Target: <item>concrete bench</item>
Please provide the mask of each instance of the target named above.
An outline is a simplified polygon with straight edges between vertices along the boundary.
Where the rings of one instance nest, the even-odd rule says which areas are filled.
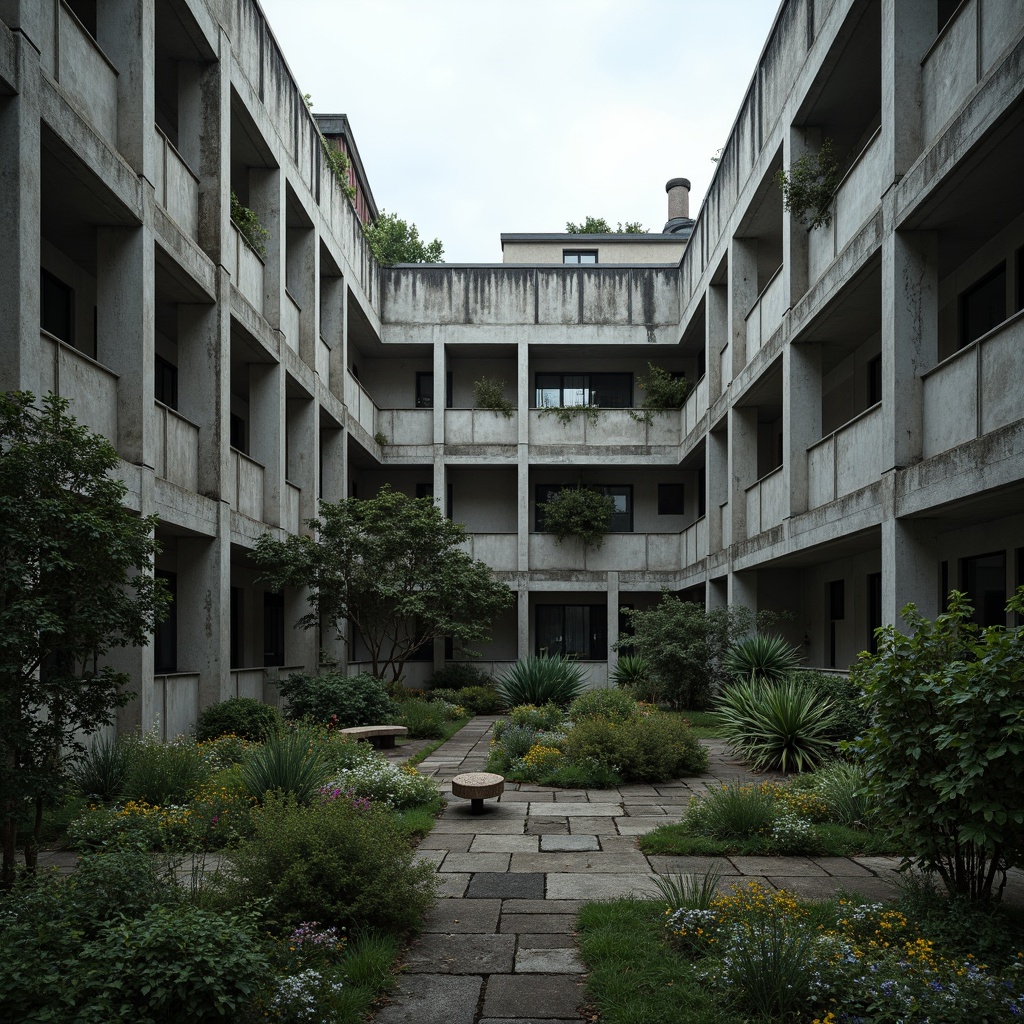
[[[501,796],[504,788],[504,777],[497,774],[482,772],[460,774],[453,779],[451,785],[452,795],[471,800],[471,813],[478,814],[483,812],[483,799]]]
[[[353,727],[338,730],[339,734],[356,739],[366,739],[376,748],[394,748],[396,737],[404,737],[408,735],[408,728],[404,726],[388,725],[379,725],[375,726]]]

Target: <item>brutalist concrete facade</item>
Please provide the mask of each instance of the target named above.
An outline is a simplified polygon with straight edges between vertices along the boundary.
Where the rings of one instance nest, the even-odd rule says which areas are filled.
[[[493,566],[518,596],[482,659],[492,669],[539,649],[568,649],[584,662],[594,685],[606,683],[623,606],[648,607],[664,587],[715,607],[730,601],[792,613],[786,628],[812,665],[845,667],[908,600],[934,614],[946,589],[961,585],[977,596],[982,619],[993,622],[1024,571],[1024,253],[1024,9],[1012,0],[844,0],[792,0],[782,3],[679,266],[537,265],[377,267],[365,245],[357,217],[324,163],[316,127],[259,7],[250,0],[0,0],[0,200],[9,236],[0,254],[1,386],[67,395],[77,416],[116,443],[133,508],[159,516],[160,570],[176,590],[176,614],[150,647],[124,656],[141,693],[121,724],[187,730],[200,707],[235,694],[273,697],[278,672],[317,663],[318,638],[289,628],[305,604],[302,593],[265,594],[247,555],[261,532],[299,532],[321,499],[372,495],[385,481],[411,494],[430,494],[467,528],[467,549]],[[559,485],[603,486],[617,501],[616,530],[589,552],[538,530],[536,503]],[[843,172],[828,226],[810,230],[784,208],[774,175],[831,139]],[[631,416],[649,362],[695,382],[682,410]],[[232,191],[268,229],[264,256],[247,247],[230,219]],[[513,415],[474,408],[473,384],[483,376],[503,381]],[[432,661],[413,664],[408,682],[421,683],[446,656],[440,643]],[[560,416],[543,406],[599,405]]]

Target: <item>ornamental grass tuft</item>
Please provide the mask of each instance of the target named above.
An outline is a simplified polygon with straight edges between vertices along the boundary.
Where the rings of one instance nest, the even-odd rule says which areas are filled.
[[[550,703],[565,707],[585,689],[584,669],[581,665],[560,656],[531,656],[516,662],[497,683],[497,690],[506,707],[528,704],[540,706]]]

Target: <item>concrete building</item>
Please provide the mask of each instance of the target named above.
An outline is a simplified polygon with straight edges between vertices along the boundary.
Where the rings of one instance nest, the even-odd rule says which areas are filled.
[[[176,593],[175,613],[149,647],[123,656],[141,691],[122,724],[187,729],[201,706],[236,694],[272,697],[278,671],[317,663],[317,638],[288,628],[305,605],[301,594],[272,595],[257,583],[248,554],[261,532],[298,532],[322,499],[371,496],[385,481],[411,494],[433,494],[467,529],[467,549],[501,574],[518,597],[483,656],[488,669],[544,648],[578,656],[596,686],[606,681],[622,607],[650,606],[664,587],[713,607],[732,602],[793,613],[789,631],[812,665],[845,667],[908,600],[932,615],[949,587],[968,589],[984,622],[1003,621],[1002,603],[1024,574],[1024,7],[1012,0],[784,0],[681,258],[569,264],[528,252],[503,265],[378,268],[366,248],[357,214],[324,164],[319,130],[257,4],[246,0],[0,0],[0,201],[9,236],[0,254],[1,386],[65,394],[77,416],[116,443],[133,508],[159,516],[160,571]],[[604,488],[617,501],[614,529],[599,550],[584,551],[538,530],[535,505],[557,486],[582,482]],[[829,226],[808,231],[784,206],[774,176],[828,138],[842,163]],[[695,381],[684,408],[640,421],[629,415],[649,362]],[[269,230],[264,257],[246,245],[230,218],[232,191]],[[513,416],[473,408],[473,382],[484,376],[504,380]],[[417,684],[446,658],[442,643],[408,675]],[[564,423],[547,408],[594,405]]]

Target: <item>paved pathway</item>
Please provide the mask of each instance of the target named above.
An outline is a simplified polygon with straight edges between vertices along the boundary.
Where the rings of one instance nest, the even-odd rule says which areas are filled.
[[[708,774],[667,784],[622,786],[614,790],[561,790],[508,783],[501,799],[485,801],[485,814],[470,815],[468,801],[452,797],[434,830],[422,843],[417,856],[437,864],[442,898],[428,915],[421,937],[406,954],[405,969],[393,998],[375,1017],[376,1024],[549,1024],[580,1021],[582,965],[572,935],[577,912],[585,902],[653,891],[650,874],[703,872],[712,865],[735,882],[752,878],[809,896],[831,894],[840,887],[882,899],[891,894],[896,858],[646,857],[635,848],[635,837],[666,821],[679,820],[692,795],[733,779],[751,780],[750,773],[729,758],[723,744],[709,740],[711,762]],[[455,774],[484,769],[494,717],[478,717],[421,763],[420,770],[434,775],[446,793]]]

